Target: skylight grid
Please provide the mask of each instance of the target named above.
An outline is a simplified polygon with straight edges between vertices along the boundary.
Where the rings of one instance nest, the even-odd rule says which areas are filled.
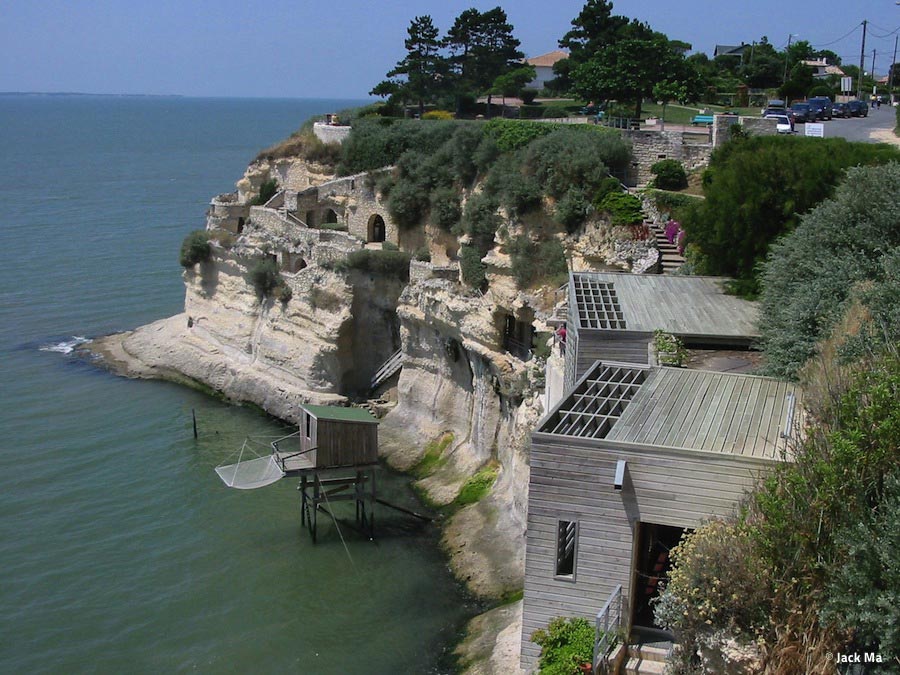
[[[626,324],[624,314],[619,303],[613,282],[602,282],[586,276],[575,275],[573,279],[577,309],[580,325],[585,328],[602,329],[626,329]]]
[[[587,378],[573,391],[555,415],[546,422],[541,431],[566,436],[588,438],[603,438],[609,433],[645,380],[648,372],[643,369],[602,365],[598,367],[598,373]]]

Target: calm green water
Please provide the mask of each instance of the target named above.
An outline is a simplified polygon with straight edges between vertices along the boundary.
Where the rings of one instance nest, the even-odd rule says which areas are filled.
[[[439,672],[441,652],[452,642],[469,610],[438,551],[436,530],[380,510],[377,542],[369,542],[345,529],[346,551],[335,528],[320,521],[320,543],[314,547],[300,525],[296,481],[285,480],[259,491],[226,490],[212,469],[232,457],[247,435],[261,438],[282,433],[284,426],[250,410],[233,407],[173,384],[120,379],[65,352],[75,336],[93,336],[133,327],[179,311],[183,297],[176,251],[185,232],[202,226],[209,197],[230,189],[256,151],[290,133],[309,115],[347,107],[348,101],[0,96],[0,354],[0,611],[0,660],[4,672],[195,672],[404,673]],[[382,472],[380,491],[401,504],[415,504],[405,479]],[[190,409],[198,411],[200,440],[191,437]]]

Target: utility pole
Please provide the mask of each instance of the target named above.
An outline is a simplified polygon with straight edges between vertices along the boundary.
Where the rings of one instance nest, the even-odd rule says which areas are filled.
[[[896,36],[895,39],[895,45],[891,65],[889,71],[889,78],[888,85],[889,89],[888,96],[888,100],[890,105],[894,104],[893,95],[893,83],[895,72],[897,53],[898,40],[900,36]]]
[[[791,43],[792,38],[796,34],[789,34],[785,56],[785,62],[783,78],[783,84],[786,83],[788,69],[789,57],[789,51]]]
[[[862,100],[862,82],[864,71],[865,38],[866,36],[867,20],[863,20],[862,24],[863,28],[859,70],[859,78],[857,90],[857,99]]]
[[[875,84],[876,80],[875,69],[876,49],[873,49],[872,68],[871,72],[873,81],[873,96],[877,90],[877,84]]]

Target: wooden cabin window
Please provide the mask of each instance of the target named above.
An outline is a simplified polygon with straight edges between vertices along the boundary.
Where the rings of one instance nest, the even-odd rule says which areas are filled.
[[[311,416],[308,412],[305,415],[305,436],[307,439],[311,439]]]
[[[577,545],[578,521],[559,520],[557,532],[557,550],[556,557],[555,576],[574,580]]]

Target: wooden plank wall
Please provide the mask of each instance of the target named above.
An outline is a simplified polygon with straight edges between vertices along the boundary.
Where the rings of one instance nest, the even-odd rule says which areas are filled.
[[[363,465],[377,462],[377,424],[339,420],[318,419],[317,428],[318,444],[316,460],[316,468]]]
[[[608,331],[582,330],[577,345],[577,353],[575,373],[575,382],[598,360],[647,365],[649,361],[648,345],[652,337],[645,333],[618,331]]]
[[[540,649],[530,641],[531,634],[557,616],[582,616],[592,622],[616,585],[622,584],[626,602],[630,606],[633,538],[637,521],[692,529],[709,517],[731,515],[745,492],[772,463],[714,454],[704,455],[641,448],[627,449],[604,447],[604,442],[534,433],[532,439],[526,548],[522,662],[526,670],[534,665]],[[557,524],[559,519],[579,521],[575,581],[554,578]],[[626,480],[622,492],[613,490],[616,462],[621,458],[627,461]]]

